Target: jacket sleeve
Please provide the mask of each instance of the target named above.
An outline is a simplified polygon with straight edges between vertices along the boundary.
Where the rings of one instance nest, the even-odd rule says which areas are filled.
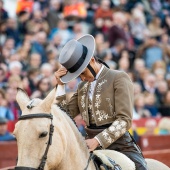
[[[66,112],[73,118],[77,116],[80,112],[79,113],[78,102],[77,91],[76,94],[75,92],[68,103],[66,99],[66,94],[61,96],[57,96],[56,99],[56,103],[60,108]]]
[[[133,89],[133,84],[128,75],[124,72],[119,72],[117,75],[113,86],[115,94],[114,98],[115,112],[116,115],[115,120],[111,125],[109,128],[107,128],[97,135],[96,137],[99,141],[103,148],[107,148],[109,146],[113,143],[123,135],[130,129],[132,121],[133,105],[133,94],[134,96]]]

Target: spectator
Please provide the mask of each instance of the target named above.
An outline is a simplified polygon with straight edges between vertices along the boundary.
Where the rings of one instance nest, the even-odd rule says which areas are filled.
[[[21,87],[22,89],[22,84],[21,77],[18,75],[11,75],[8,80],[8,88],[17,89],[17,87]]]
[[[163,118],[160,120],[158,124],[159,132],[160,135],[169,135],[170,133],[170,119],[165,117],[166,118]]]
[[[1,66],[0,68],[0,88],[1,88],[5,89],[7,85],[6,78],[5,71]]]
[[[68,29],[68,25],[66,20],[63,19],[59,21],[57,27],[55,27],[55,28],[51,30],[50,37],[49,35],[50,40],[52,40],[56,34],[61,36],[62,37],[61,41],[61,45],[63,45],[69,40],[72,38],[72,32]]]
[[[32,42],[32,46],[31,51],[33,53],[39,53],[41,56],[41,62],[43,63],[47,62],[46,48],[48,44],[47,43],[47,36],[45,32],[44,31],[40,31],[42,32],[39,32],[36,34],[35,41]]]
[[[9,74],[10,76],[14,75],[18,75],[18,76],[22,75],[22,64],[18,61],[12,61],[9,65]]]
[[[51,87],[50,80],[48,78],[44,77],[45,78],[40,79],[38,83],[36,89],[38,89],[34,91],[30,97],[33,98],[37,98],[44,99],[48,93]]]
[[[0,117],[0,139],[1,143],[3,141],[12,141],[16,140],[14,136],[11,134],[9,132],[7,128],[7,119]]]
[[[47,15],[46,18],[50,28],[50,30],[54,28],[55,28],[59,21],[62,16],[61,14],[61,10],[62,2],[59,0],[51,0],[50,3],[50,7],[48,13],[47,11]]]
[[[163,103],[159,108],[159,112],[160,112],[162,116],[170,116],[170,91],[168,90],[165,95],[163,102]]]
[[[15,51],[15,40],[12,38],[8,37],[4,43],[4,48],[8,50],[10,55],[14,53]]]
[[[41,55],[37,53],[33,53],[30,55],[29,66],[31,69],[36,69],[40,68],[41,64]]]
[[[130,20],[130,28],[134,42],[137,47],[143,43],[145,36],[146,35],[148,34],[147,26],[146,25],[144,15],[142,10],[139,10],[139,8],[134,8],[132,12],[132,16]]]
[[[125,56],[121,57],[118,63],[118,69],[124,71],[124,72],[128,72],[130,68],[130,64],[128,56]]]
[[[158,42],[155,37],[151,37],[151,35],[144,44],[140,46],[138,52],[137,56],[144,59],[146,67],[150,69],[151,69],[153,64],[157,61],[159,60],[163,60],[164,56],[163,49],[159,46]]]
[[[150,136],[155,135],[155,130],[157,126],[157,123],[155,119],[148,119],[145,123],[146,131],[144,135],[146,136]]]
[[[108,36],[110,47],[113,47],[114,46],[116,41],[120,39],[126,42],[127,41],[124,29],[123,28],[127,21],[126,20],[126,16],[121,12],[115,12],[113,15],[113,25],[110,29],[108,35]]]
[[[0,88],[0,117],[2,118],[6,118],[8,120],[14,120],[14,116],[12,112],[7,106],[7,101],[5,97],[5,91],[4,90]]]
[[[66,0],[64,6],[63,10],[63,14],[65,19],[73,21],[83,19],[87,16],[87,12],[86,10],[85,3],[83,1],[79,0]]]
[[[27,27],[27,23],[30,17],[30,13],[27,11],[23,11],[25,10],[21,11],[18,13],[18,31],[20,35],[21,36],[19,36],[21,41],[24,40],[25,36],[28,32]]]
[[[112,20],[113,18],[113,12],[111,8],[109,7],[111,7],[111,3],[110,0],[101,0],[100,5],[96,11],[95,10],[94,18],[95,20],[99,18],[104,19],[102,20],[108,19]]]
[[[149,74],[144,78],[143,91],[146,91],[150,93],[154,94],[156,90],[156,79],[155,75],[151,74]]]
[[[161,19],[159,17],[155,16],[150,23],[149,22],[148,28],[150,32],[150,35],[154,37],[160,38],[160,37],[164,32],[164,31],[161,27]]]
[[[42,77],[43,76],[39,74],[39,69],[31,68],[28,70],[28,78],[29,84],[31,91],[32,92],[36,90],[36,87],[38,82]]]
[[[17,28],[17,24],[15,20],[16,19],[9,18],[7,21],[6,27],[7,25],[6,32],[7,37],[11,38],[15,40],[15,45],[16,47],[19,43],[20,41],[19,37],[20,39],[19,33]]]
[[[122,51],[125,47],[125,41],[121,39],[117,39],[119,40],[115,41],[115,45],[110,48],[111,50],[112,56],[112,60],[116,62],[117,64],[120,58],[120,55]]]
[[[146,69],[144,60],[140,58],[136,58],[134,61],[133,67],[133,71],[136,78],[138,82],[142,84],[143,83],[141,77],[142,74]]]
[[[6,89],[6,93],[7,105],[8,107],[12,112],[14,116],[14,120],[18,120],[18,118],[21,114],[21,111],[16,101],[16,99],[17,89],[12,88],[8,88]]]
[[[53,70],[52,66],[48,63],[45,63],[41,66],[40,71],[41,75],[44,77],[50,78],[53,72]]]
[[[4,6],[3,0],[0,0],[0,12],[1,16],[0,14],[0,20],[7,20],[8,18],[8,12],[4,9],[3,4]]]
[[[149,110],[153,118],[154,117],[159,117],[160,113],[159,115],[158,108],[156,106],[156,98],[154,94],[150,93],[145,93],[144,97],[145,95],[145,109]]]
[[[0,50],[2,46],[3,45],[7,38],[6,31],[6,21],[1,21],[0,19],[0,36],[1,34],[0,39]]]
[[[145,98],[143,94],[138,94],[140,95],[136,95],[134,102],[134,112],[135,110],[134,114],[134,118],[138,119],[141,118],[146,118],[151,117],[151,115],[150,111],[145,108]]]
[[[155,94],[157,98],[157,106],[160,106],[164,104],[164,100],[167,92],[168,90],[168,85],[166,81],[165,80],[161,80],[157,82],[157,89]]]
[[[142,93],[142,88],[140,84],[141,83],[135,82],[134,83],[134,96],[136,96]]]
[[[34,11],[32,19],[28,20],[26,26],[28,32],[38,33],[38,32],[42,31],[46,33],[47,33],[51,30],[49,30],[49,26],[47,22],[42,16],[42,12],[39,10],[35,10],[37,11]]]

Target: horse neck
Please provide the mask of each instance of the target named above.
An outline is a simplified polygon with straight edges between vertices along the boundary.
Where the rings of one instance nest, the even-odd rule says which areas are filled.
[[[86,166],[90,155],[86,145],[85,141],[75,125],[73,121],[66,113],[60,110],[57,113],[57,117],[60,117],[61,121],[63,125],[62,128],[64,128],[64,131],[62,132],[66,133],[65,135],[66,139],[65,139],[67,144],[65,145],[67,146],[65,149],[62,160],[59,165],[57,169],[62,170],[68,170],[68,168],[69,166],[69,169],[80,170],[80,168],[81,166],[83,170]],[[94,164],[91,160],[88,167],[88,170],[95,170]]]

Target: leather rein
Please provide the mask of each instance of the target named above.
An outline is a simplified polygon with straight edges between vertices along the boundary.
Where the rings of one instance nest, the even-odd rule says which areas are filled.
[[[53,118],[53,115],[51,114],[43,113],[40,113],[36,114],[24,115],[20,116],[18,120],[21,121],[19,120],[24,120],[36,118],[46,118],[51,119],[51,121],[49,133],[49,138],[45,152],[43,156],[42,157],[39,167],[36,169],[37,168],[25,167],[19,166],[21,167],[15,167],[15,170],[43,170],[45,166],[47,158],[48,151],[50,146],[52,143],[52,137],[54,130],[54,126],[52,122]]]

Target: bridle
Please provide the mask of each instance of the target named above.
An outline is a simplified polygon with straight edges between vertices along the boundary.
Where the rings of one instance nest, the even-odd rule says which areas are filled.
[[[16,170],[44,170],[45,164],[46,164],[47,156],[49,148],[52,143],[52,137],[54,130],[54,126],[52,122],[53,118],[53,115],[52,114],[42,113],[36,113],[38,114],[23,115],[19,117],[18,121],[23,120],[31,119],[36,118],[46,118],[51,119],[51,121],[49,133],[49,138],[45,152],[43,156],[42,157],[40,164],[38,168],[27,167],[21,166],[17,166],[13,169]],[[88,170],[87,169],[91,160],[93,156],[93,155],[91,152],[88,160],[87,165],[84,170]]]
[[[22,167],[24,166],[17,167],[19,166],[15,167],[15,170],[43,170],[46,163],[48,151],[50,146],[52,143],[52,137],[54,130],[54,126],[52,122],[53,118],[53,115],[51,114],[43,113],[39,113],[37,114],[23,115],[19,117],[18,121],[23,120],[37,118],[46,118],[51,119],[51,121],[49,133],[49,138],[45,152],[43,156],[42,157],[39,167],[36,169],[37,168],[27,167]]]

